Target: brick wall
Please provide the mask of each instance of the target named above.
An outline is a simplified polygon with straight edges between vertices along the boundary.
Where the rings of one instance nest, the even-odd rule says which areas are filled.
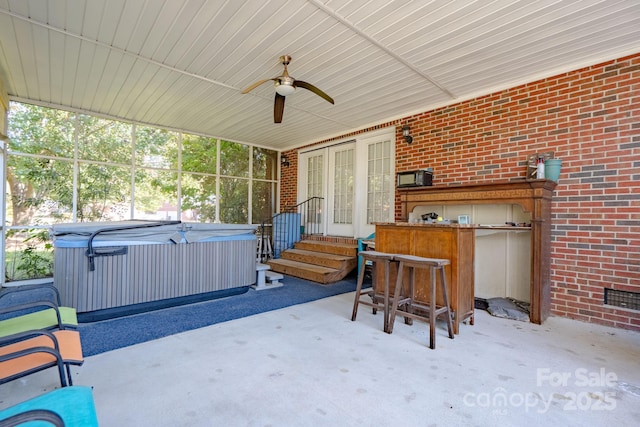
[[[434,185],[514,179],[525,176],[527,158],[530,154],[550,151],[563,160],[562,172],[554,196],[552,212],[552,314],[623,328],[640,330],[640,311],[621,309],[603,304],[604,287],[640,293],[640,54],[631,56],[552,77],[378,126],[396,125],[396,171],[430,167],[434,168]],[[282,199],[295,204],[295,183],[297,167],[283,172]],[[413,145],[406,144],[401,136],[400,125],[409,123],[414,137]],[[286,154],[291,160],[298,156],[292,151]],[[396,200],[396,219],[401,207]]]
[[[280,212],[285,211],[287,207],[294,206],[297,204],[297,179],[298,159],[297,150],[282,152],[280,156],[286,156],[290,166],[285,166],[281,167],[280,188]]]

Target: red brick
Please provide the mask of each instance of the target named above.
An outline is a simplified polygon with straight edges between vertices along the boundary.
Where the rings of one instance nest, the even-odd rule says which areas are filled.
[[[640,72],[630,67],[640,65],[640,53],[495,93],[358,131],[317,143],[322,144],[388,126],[396,126],[396,171],[428,166],[436,168],[435,185],[522,177],[525,170],[523,164],[528,154],[548,150],[563,158],[563,170],[555,192],[552,210],[554,225],[574,225],[581,228],[554,237],[552,244],[552,314],[640,331],[640,313],[612,309],[599,302],[604,287],[613,285],[640,293],[640,231],[638,226],[623,225],[624,221],[639,221],[640,200],[619,205],[597,197],[640,193],[640,183],[637,178],[638,148],[623,149],[624,144],[632,144],[640,135]],[[281,185],[281,205],[296,203],[297,162],[290,161],[297,157],[296,149],[286,153],[292,166],[283,170]],[[402,141],[400,126],[408,121],[411,125],[417,140],[410,147]],[[575,214],[577,218],[561,219],[557,216],[567,212]],[[484,165],[499,165],[499,169],[486,173]],[[595,250],[594,245],[613,246],[613,250]],[[396,193],[395,215],[400,216],[399,197]],[[526,139],[511,142],[511,138],[526,135]],[[616,171],[615,175],[598,175],[604,171]],[[602,188],[603,183],[614,183],[615,187]],[[592,248],[570,247],[588,243]]]

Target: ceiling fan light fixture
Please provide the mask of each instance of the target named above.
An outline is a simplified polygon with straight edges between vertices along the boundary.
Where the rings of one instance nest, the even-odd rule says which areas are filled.
[[[278,94],[282,96],[286,96],[291,94],[295,91],[295,87],[293,84],[293,79],[288,80],[286,79],[281,78],[280,80],[276,80],[275,83],[275,89]]]

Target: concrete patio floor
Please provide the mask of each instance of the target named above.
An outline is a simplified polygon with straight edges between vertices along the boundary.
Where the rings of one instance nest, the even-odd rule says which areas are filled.
[[[417,321],[410,327],[398,317],[392,336],[382,332],[382,316],[361,305],[357,321],[350,321],[354,292],[226,322],[86,358],[84,365],[73,369],[75,385],[92,385],[100,426],[409,426],[500,426],[546,425],[581,426],[593,425],[640,426],[640,333],[615,329],[554,317],[539,325],[494,317],[477,309],[475,325],[461,325],[460,334],[450,341],[443,324],[438,327],[436,350],[428,349],[428,325]],[[59,386],[55,370],[51,369],[0,386],[0,407],[5,407]]]

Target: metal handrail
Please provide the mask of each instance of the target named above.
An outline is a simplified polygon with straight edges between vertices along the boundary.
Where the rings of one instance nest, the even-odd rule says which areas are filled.
[[[283,211],[263,220],[260,229],[260,238],[263,243],[267,237],[272,243],[273,253],[266,253],[264,250],[258,255],[260,262],[267,261],[270,257],[279,258],[282,251],[293,248],[295,244],[301,240],[306,236],[313,235],[322,234],[322,206],[323,197],[315,196],[293,206],[285,207]],[[270,220],[270,224],[266,223]]]
[[[121,247],[111,248],[101,251],[96,249],[93,245],[93,240],[100,234],[116,231],[120,231],[132,229],[155,227],[166,225],[180,224],[181,220],[155,221],[151,221],[139,220],[140,224],[128,225],[124,226],[106,227],[98,230],[92,233],[88,240],[88,244],[86,253],[89,263],[89,271],[95,271],[95,264],[94,257],[121,255],[127,254],[127,247]]]

